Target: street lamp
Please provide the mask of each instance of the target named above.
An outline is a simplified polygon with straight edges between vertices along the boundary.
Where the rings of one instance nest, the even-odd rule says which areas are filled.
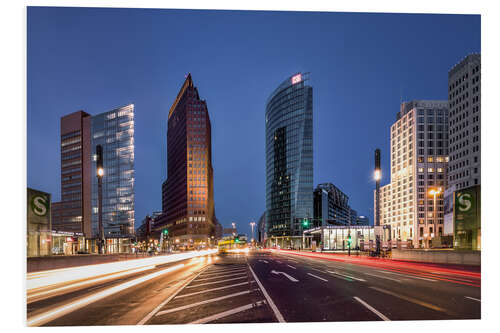
[[[251,227],[252,231],[252,244],[254,240],[254,230],[255,222],[251,221],[253,222],[250,222]]]
[[[429,191],[429,195],[433,196],[433,202],[434,206],[433,207],[433,211],[434,217],[433,215],[434,225],[434,231],[436,230],[437,222],[437,214],[436,199],[437,195],[438,195],[442,192],[442,188],[440,187],[436,189],[430,189]]]
[[[380,149],[377,148],[375,151],[375,157],[374,180],[376,181],[375,210],[375,222],[374,226],[375,230],[376,250],[377,255],[381,254],[380,253],[380,196],[380,191],[381,169],[381,154]]]
[[[99,234],[98,251],[100,255],[106,252],[103,226],[102,217],[102,179],[104,175],[102,146],[97,144],[96,149],[96,166],[98,185],[98,220]]]
[[[234,222],[230,223],[232,224],[233,232],[233,237],[235,235],[236,227],[235,223]]]

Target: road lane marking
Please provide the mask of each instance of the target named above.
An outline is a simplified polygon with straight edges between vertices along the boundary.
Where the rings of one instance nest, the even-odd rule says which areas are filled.
[[[196,279],[196,282],[201,281],[212,280],[221,278],[220,276],[218,277],[213,277],[200,279]],[[244,275],[248,273],[246,272],[241,272],[243,273],[238,273],[222,276],[223,277],[229,277],[233,276]]]
[[[208,272],[201,275],[200,277],[206,277],[219,276],[223,275],[222,276],[229,274],[235,273],[242,272],[246,271],[246,269],[237,269],[239,270],[234,270],[225,272],[209,273]]]
[[[293,269],[296,269],[294,266],[288,265],[287,266]]]
[[[288,278],[288,279],[293,282],[297,282],[300,281],[296,279],[288,274],[284,272],[272,270],[271,273],[274,274],[278,275],[281,274]]]
[[[327,272],[334,274],[335,274],[346,277],[347,278],[348,278],[359,281],[364,282],[366,282],[366,280],[359,278],[354,277],[349,275],[343,274],[336,272],[327,270]]]
[[[208,271],[204,273],[204,275],[219,274],[231,273],[237,271],[245,270],[245,268],[233,268],[231,269],[212,270],[208,270]]]
[[[312,267],[310,267],[312,269],[323,273],[326,271]]]
[[[277,320],[282,323],[286,322],[284,318],[269,295],[266,290],[262,284],[249,264],[248,265],[248,266],[250,270],[253,275],[255,280],[259,286],[265,297],[267,301],[267,302],[273,311]]]
[[[282,262],[278,260],[276,260],[277,263],[282,264]]]
[[[270,263],[266,260],[259,260],[259,262],[263,262],[267,264]]]
[[[467,296],[464,297],[478,302],[481,302],[481,300],[479,299]]]
[[[53,320],[83,307],[87,305],[124,290],[160,276],[167,273],[181,268],[187,265],[183,264],[179,264],[135,279],[104,290],[83,298],[74,301],[64,305],[40,314],[33,317],[27,321],[27,326],[38,326]]]
[[[386,276],[382,276],[368,273],[363,273],[366,275],[367,275],[379,278],[395,281],[401,283],[402,281],[398,279],[392,278]]]
[[[190,322],[189,324],[202,324],[211,322],[221,318],[225,317],[241,312],[263,305],[266,302],[263,300],[261,300],[254,303],[249,304],[230,310],[223,312],[207,317]]]
[[[228,279],[217,281],[209,282],[193,285],[187,286],[186,289],[189,288],[195,288],[201,286],[209,285],[213,284],[217,284],[229,281],[238,280],[248,278],[245,276],[241,276],[243,277],[240,277]]]
[[[248,284],[255,282],[256,281],[251,281],[249,282],[244,282],[226,286],[209,289],[182,295],[179,295],[175,297],[175,299],[192,296],[195,295],[213,291],[225,289],[229,288],[243,285]]]
[[[178,289],[164,301],[161,303],[156,307],[147,315],[140,321],[135,325],[144,325],[150,318],[154,316],[155,312],[156,313],[179,293],[183,290],[185,286],[186,286],[195,279],[207,269],[211,266],[209,265],[208,265],[205,267],[199,272],[191,278],[187,278],[189,279],[182,281],[178,281],[180,282],[176,284],[181,284],[181,287]]]
[[[414,278],[427,281],[434,282],[438,282],[435,280],[429,279],[415,276],[411,275],[405,275],[398,273],[390,272],[381,270],[377,270],[378,272],[382,272],[382,273],[398,275],[399,276],[403,276],[409,278]]]
[[[244,291],[227,295],[202,301],[186,305],[162,311],[159,312],[154,315],[156,316],[160,316],[166,314],[183,310],[205,304],[215,302],[229,298],[236,297],[242,295],[248,294],[252,292],[252,290],[248,290]]]
[[[421,306],[429,308],[436,311],[442,312],[446,312],[451,313],[444,309],[429,303],[410,297],[402,295],[383,289],[376,287],[370,287],[370,288],[389,295],[408,301]]]
[[[354,296],[353,298],[356,300],[368,309],[374,313],[383,320],[386,321],[390,321],[390,319],[380,312],[374,308],[358,297]]]
[[[310,273],[307,273],[307,274],[323,281],[327,282],[329,281],[325,279]]]

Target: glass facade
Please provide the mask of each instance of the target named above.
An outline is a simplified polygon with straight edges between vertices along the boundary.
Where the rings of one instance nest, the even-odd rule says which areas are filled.
[[[268,237],[279,236],[302,236],[302,231],[301,219],[308,217],[313,218],[313,122],[312,87],[308,85],[309,73],[299,73],[288,78],[272,93],[267,102],[265,119],[266,133],[266,221]]]
[[[105,238],[113,238],[130,237],[134,232],[134,105],[130,104],[92,117],[91,122],[92,172],[92,237],[98,237],[98,187],[96,173],[96,145],[102,145],[103,151],[103,159],[104,175],[102,179],[103,209],[102,218]]]

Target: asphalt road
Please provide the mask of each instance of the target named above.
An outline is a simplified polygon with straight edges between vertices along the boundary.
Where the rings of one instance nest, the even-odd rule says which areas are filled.
[[[452,319],[481,319],[480,272],[440,265],[427,265],[331,255],[319,255],[303,252],[269,251],[257,251],[246,254],[209,255],[148,267],[104,274],[29,290],[27,296],[27,321],[30,326],[143,325],[198,323],[307,322],[336,321],[413,320]]]
[[[445,266],[395,262],[386,260],[377,260],[350,258],[344,256],[324,255],[320,258],[310,257],[312,253],[288,253],[283,251],[259,252],[249,257],[248,262],[287,322],[332,321],[460,319],[480,319],[481,308],[480,295],[480,273],[450,269]]]

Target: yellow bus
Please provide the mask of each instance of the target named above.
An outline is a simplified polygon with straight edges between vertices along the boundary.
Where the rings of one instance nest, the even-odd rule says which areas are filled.
[[[248,252],[248,248],[246,244],[247,243],[242,242],[237,239],[236,240],[232,238],[230,239],[223,239],[218,242],[218,249],[219,253],[225,253],[229,252],[233,253]]]

